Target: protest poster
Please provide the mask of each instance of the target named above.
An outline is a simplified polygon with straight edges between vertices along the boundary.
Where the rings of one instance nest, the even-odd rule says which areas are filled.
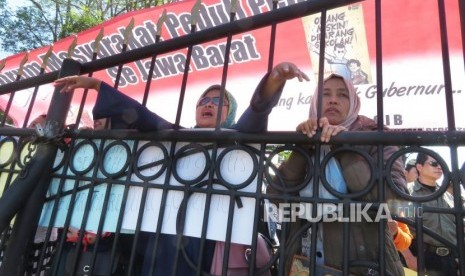
[[[72,166],[63,177],[53,179],[49,189],[49,196],[59,195],[56,218],[52,221],[52,213],[56,201],[49,201],[45,204],[39,225],[45,226],[64,227],[69,212],[71,213],[70,226],[96,233],[102,220],[103,222],[103,231],[112,232],[116,231],[120,213],[123,211],[122,232],[133,233],[137,227],[141,215],[141,231],[156,232],[159,221],[162,222],[161,233],[176,234],[180,226],[184,228],[184,235],[201,238],[204,218],[208,214],[207,239],[225,241],[228,224],[228,218],[232,216],[232,242],[250,245],[252,238],[253,222],[255,218],[256,200],[252,197],[257,191],[258,178],[257,173],[258,157],[252,147],[246,146],[246,150],[239,148],[219,148],[217,160],[218,167],[212,179],[213,191],[207,192],[209,173],[208,175],[212,149],[190,154],[191,143],[176,143],[176,152],[180,157],[176,159],[172,173],[168,173],[165,166],[149,166],[159,161],[170,159],[167,153],[172,144],[168,142],[153,144],[145,142],[140,143],[135,167],[143,168],[137,173],[130,174],[126,163],[131,153],[124,150],[121,144],[115,144],[111,141],[107,141],[102,158],[89,141],[83,141],[73,153],[71,159]],[[250,193],[251,197],[243,196],[234,198],[232,204],[230,195],[221,192],[229,189]],[[124,200],[125,186],[113,183],[125,179],[131,179],[127,197]],[[143,184],[148,185],[145,205],[141,204],[143,196]],[[96,174],[94,181],[75,180],[76,177],[86,178]],[[189,192],[188,188],[193,186],[206,189],[196,192]],[[178,215],[186,214],[184,221],[180,221]],[[74,190],[79,190],[74,197],[70,193]],[[115,173],[116,180],[107,177]],[[103,159],[99,165],[95,159]],[[183,157],[184,149],[188,153]],[[89,199],[91,190],[93,196]]]

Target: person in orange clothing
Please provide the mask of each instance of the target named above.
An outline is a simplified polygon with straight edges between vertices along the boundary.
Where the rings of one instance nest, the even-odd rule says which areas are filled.
[[[394,243],[397,250],[401,252],[409,248],[413,238],[407,225],[404,223],[393,220],[388,222],[389,228],[390,230],[393,234]]]
[[[407,267],[416,271],[417,267],[417,260],[409,248],[413,240],[413,236],[410,231],[409,227],[404,223],[392,220],[388,222],[389,229],[391,233],[392,233],[395,247],[400,253],[405,261],[404,263]]]

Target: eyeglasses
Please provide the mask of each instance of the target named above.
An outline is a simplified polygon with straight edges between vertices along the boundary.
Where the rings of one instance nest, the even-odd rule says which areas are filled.
[[[214,105],[219,106],[220,101],[220,97],[204,97],[200,99],[197,105],[197,107],[206,105],[207,104],[210,102],[212,102]],[[224,102],[224,106],[228,106],[229,105],[225,100]]]
[[[440,165],[438,161],[430,161],[428,162],[427,162],[430,166],[435,167],[441,166]]]

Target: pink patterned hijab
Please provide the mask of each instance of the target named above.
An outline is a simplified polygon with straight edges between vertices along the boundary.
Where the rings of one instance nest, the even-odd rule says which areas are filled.
[[[346,79],[340,75],[333,73],[323,80],[323,86],[330,79],[335,78],[339,78],[343,80],[347,89],[349,93],[350,108],[349,109],[348,115],[344,122],[340,125],[348,128],[356,121],[360,108],[360,100],[352,83],[352,82]],[[309,117],[312,118],[317,118],[318,93],[318,87],[317,87],[312,98]]]

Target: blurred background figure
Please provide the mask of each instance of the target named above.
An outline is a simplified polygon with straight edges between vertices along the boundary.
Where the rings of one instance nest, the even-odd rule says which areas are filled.
[[[406,163],[405,170],[405,176],[407,184],[407,187],[409,191],[409,194],[411,194],[413,190],[413,185],[415,180],[417,180],[418,176],[418,172],[415,165],[416,163],[416,159],[411,159]]]
[[[45,125],[46,115],[47,114],[42,114],[38,116],[29,123],[28,128],[34,128],[39,124],[43,127]]]
[[[107,118],[103,118],[99,119],[95,119],[93,122],[93,128],[94,130],[98,130],[105,129],[105,126],[107,122]],[[107,127],[110,128],[110,126]]]

